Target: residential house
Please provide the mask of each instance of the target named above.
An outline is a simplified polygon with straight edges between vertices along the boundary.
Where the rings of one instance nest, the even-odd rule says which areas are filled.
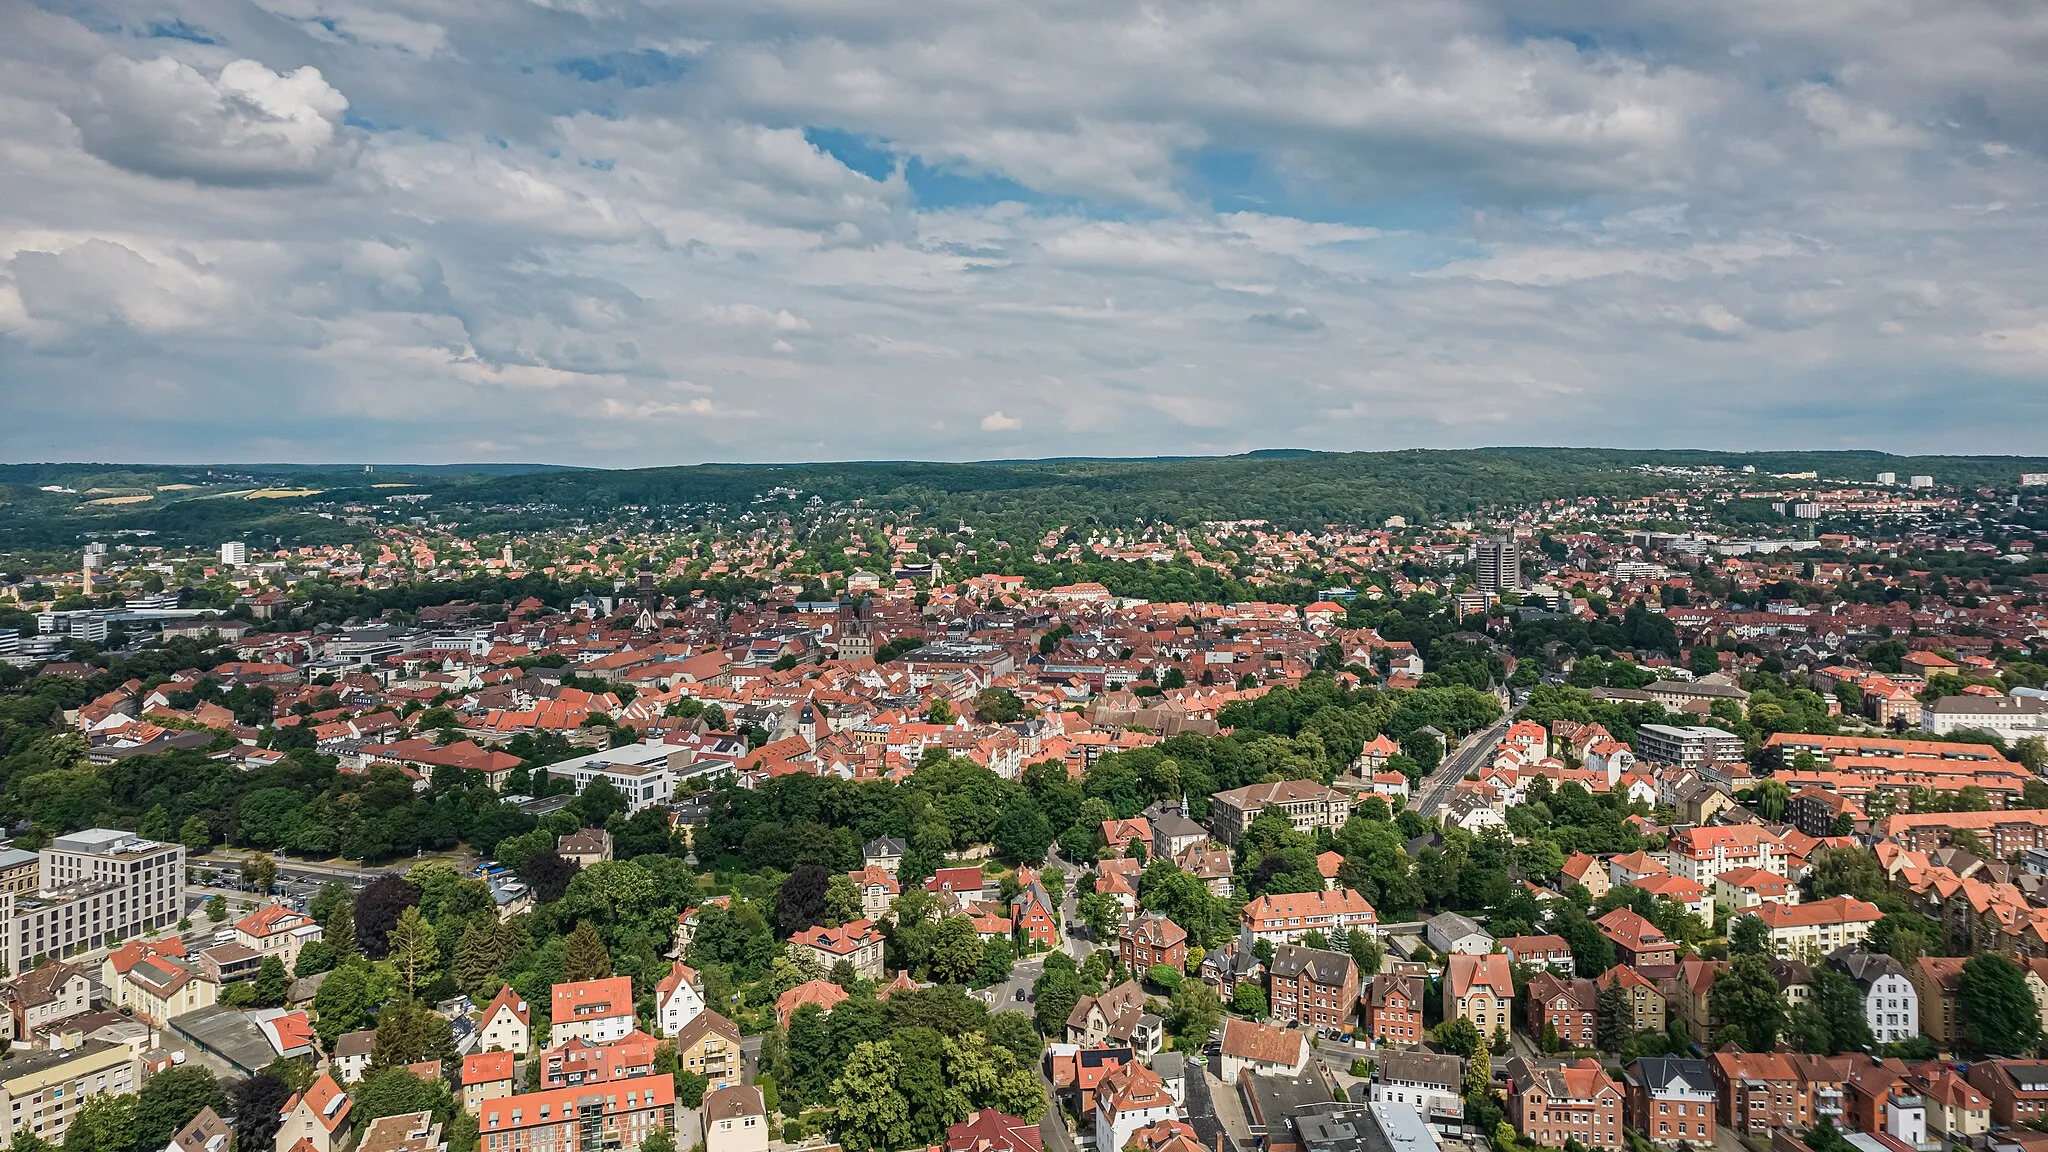
[[[1743,867],[1721,872],[1714,884],[1714,897],[1716,902],[1737,912],[1746,911],[1766,903],[1793,904],[1799,902],[1799,889],[1784,875],[1753,867]]]
[[[622,1038],[636,1028],[631,979],[623,976],[555,984],[552,991],[552,1009],[549,1035],[551,1043],[558,1044],[570,1039],[580,1039],[593,1044],[601,1044]]]
[[[1584,886],[1592,898],[1596,900],[1612,888],[1609,866],[1598,857],[1576,852],[1567,861],[1560,874],[1560,884],[1567,889],[1574,885]]]
[[[879,922],[889,911],[893,902],[902,890],[894,872],[872,863],[857,871],[846,873],[860,894],[862,915],[868,919]]]
[[[1118,1067],[1105,1076],[1096,1093],[1095,1140],[1097,1149],[1124,1149],[1135,1132],[1164,1120],[1183,1119],[1181,1107],[1173,1098],[1161,1077],[1145,1064],[1133,1062]]]
[[[1596,921],[1597,928],[1614,944],[1620,961],[1631,966],[1675,964],[1677,944],[1647,919],[1627,906],[1614,909]]]
[[[1705,1061],[1665,1057],[1644,1057],[1626,1067],[1623,1077],[1628,1127],[1655,1143],[1665,1145],[1679,1144],[1711,1145],[1715,1137],[1715,1116],[1719,1110],[1717,1085]]]
[[[1904,967],[1888,954],[1857,949],[1836,950],[1829,958],[1829,964],[1853,980],[1864,997],[1865,1016],[1878,1043],[1894,1043],[1920,1034],[1920,1016],[1917,990]]]
[[[1544,967],[1567,975],[1575,971],[1575,959],[1568,941],[1556,935],[1532,935],[1503,938],[1498,941],[1502,953],[1508,957],[1511,965],[1517,968],[1527,966]]]
[[[1958,987],[1965,958],[1953,957],[1919,957],[1911,973],[1919,1008],[1919,1031],[1944,1051],[1954,1051],[1961,1037]]]
[[[1566,1047],[1593,1048],[1596,1042],[1598,988],[1592,979],[1562,977],[1547,970],[1534,974],[1527,986],[1527,1026],[1531,1035],[1547,1042],[1553,1036]]]
[[[706,1077],[712,1090],[741,1082],[742,1077],[741,1038],[737,1026],[716,1011],[708,1009],[695,1016],[673,1040],[680,1068]]]
[[[1304,1029],[1313,1028],[1348,1031],[1350,1018],[1358,996],[1359,974],[1356,962],[1348,954],[1291,945],[1277,946],[1269,971],[1269,1006],[1274,1019],[1300,1024]]]
[[[1235,1018],[1225,1018],[1219,1046],[1220,1061],[1219,1074],[1225,1083],[1234,1084],[1242,1072],[1249,1071],[1256,1073],[1289,1077],[1300,1075],[1310,1058],[1308,1034],[1302,1029],[1271,1026]]]
[[[478,1046],[484,1050],[500,1050],[523,1056],[530,1051],[531,1015],[527,1002],[508,985],[502,985],[500,991],[486,1007],[481,1016],[478,1032]]]
[[[1147,913],[1136,918],[1122,928],[1118,941],[1118,956],[1125,971],[1136,975],[1145,973],[1157,965],[1163,965],[1178,973],[1184,972],[1187,958],[1187,933],[1169,918],[1155,913]]]
[[[304,1092],[292,1095],[280,1111],[281,1122],[274,1136],[275,1152],[334,1152],[345,1145],[349,1134],[352,1103],[338,1083],[323,1071]]]
[[[1507,1065],[1511,1083],[1508,1114],[1517,1131],[1534,1144],[1560,1148],[1570,1139],[1587,1148],[1617,1150],[1623,1147],[1623,1092],[1595,1059],[1568,1061],[1517,1057]]]
[[[595,864],[612,860],[614,851],[612,834],[604,829],[584,828],[558,837],[556,851],[565,860],[586,868]]]
[[[790,947],[808,951],[822,970],[828,973],[841,961],[848,962],[857,977],[878,980],[883,978],[883,936],[871,920],[858,919],[837,927],[815,926],[794,934],[789,940]]]
[[[472,1116],[479,1115],[482,1104],[487,1100],[508,1097],[514,1094],[515,1057],[509,1050],[472,1053],[464,1057],[461,1070],[460,1090],[463,1107]]]
[[[753,1085],[739,1083],[706,1095],[701,1119],[702,1141],[706,1152],[766,1152],[771,1138],[769,1118],[762,1090]]]
[[[1788,871],[1787,857],[1777,837],[1757,824],[1734,824],[1691,827],[1676,832],[1666,846],[1666,858],[1671,871],[1710,888],[1721,873],[1737,868],[1752,867],[1783,874]]]
[[[1514,992],[1511,968],[1505,956],[1498,954],[1477,955],[1453,954],[1448,959],[1443,984],[1443,1019],[1448,1020],[1461,1017],[1471,1021],[1482,1038],[1493,1038],[1497,1032],[1505,1036],[1510,1027]]]
[[[1617,985],[1622,989],[1630,1005],[1633,1032],[1641,1033],[1664,1034],[1667,1028],[1668,1010],[1665,996],[1657,984],[1634,967],[1619,964],[1593,981],[1601,989]]]
[[[289,971],[295,967],[300,952],[305,944],[321,940],[324,934],[322,928],[311,917],[280,904],[271,904],[245,915],[234,924],[234,940],[257,953],[260,958],[278,957]]]
[[[1445,912],[1431,918],[1425,923],[1425,942],[1439,954],[1484,955],[1492,951],[1495,941],[1471,918],[1452,912]]]
[[[498,1152],[632,1152],[657,1132],[674,1133],[677,1114],[673,1076],[657,1075],[608,1083],[601,1093],[579,1086],[550,1089],[485,1100],[478,1117],[478,1149]]]
[[[1066,1035],[1068,1042],[1091,1048],[1106,1045],[1129,1046],[1143,1056],[1155,1054],[1163,1044],[1163,1020],[1145,1011],[1146,997],[1137,980],[1128,980],[1095,996],[1082,996],[1068,1017]]]
[[[0,987],[0,992],[11,1020],[11,1038],[24,1039],[40,1033],[48,1024],[84,1013],[90,1008],[91,986],[85,972],[75,965],[63,962],[52,962],[25,972]]]
[[[672,964],[671,971],[657,983],[655,990],[655,1008],[656,1026],[662,1036],[675,1037],[699,1013],[705,1010],[701,976],[692,968],[678,961]]]
[[[330,1054],[330,1070],[344,1086],[356,1084],[364,1079],[374,1054],[376,1035],[374,1029],[365,1029],[342,1034],[336,1038]]]
[[[1861,944],[1883,914],[1876,906],[1849,896],[1836,897],[1798,905],[1762,904],[1743,914],[1761,919],[1768,931],[1772,950],[1776,955],[1806,957],[1816,960],[1842,947]]]
[[[1374,975],[1361,991],[1361,1033],[1376,1045],[1411,1045],[1422,1041],[1425,1030],[1423,1026],[1425,1007],[1423,999],[1427,985],[1427,975],[1385,971]]]
[[[942,1145],[944,1152],[1043,1152],[1043,1136],[1038,1123],[1007,1115],[992,1108],[985,1108],[972,1116],[948,1127]]]
[[[1369,1102],[1373,1104],[1391,1103],[1409,1105],[1441,1132],[1462,1127],[1464,1106],[1462,1091],[1463,1061],[1456,1055],[1432,1053],[1426,1050],[1388,1052],[1380,1056],[1369,1089]]]
[[[1309,931],[1319,931],[1334,940],[1353,928],[1373,933],[1378,925],[1376,912],[1360,893],[1349,889],[1263,895],[1248,902],[1242,911],[1241,921],[1254,937],[1276,943],[1296,943]]]
[[[805,1005],[815,1005],[822,1013],[829,1014],[833,1008],[848,998],[847,992],[838,985],[826,980],[810,980],[786,990],[777,998],[776,1011],[777,1021],[786,1031],[797,1012]]]
[[[2002,1127],[2011,1128],[2048,1121],[2048,1062],[2036,1060],[1988,1060],[1971,1063],[1967,1080],[1989,1101],[1991,1121]]]

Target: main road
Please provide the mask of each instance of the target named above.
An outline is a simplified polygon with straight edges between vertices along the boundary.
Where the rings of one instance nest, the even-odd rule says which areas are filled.
[[[1468,774],[1477,770],[1489,760],[1512,722],[1513,716],[1510,712],[1493,726],[1469,736],[1442,761],[1437,771],[1425,779],[1415,792],[1419,799],[1412,807],[1422,816],[1428,816],[1447,802],[1456,784]]]

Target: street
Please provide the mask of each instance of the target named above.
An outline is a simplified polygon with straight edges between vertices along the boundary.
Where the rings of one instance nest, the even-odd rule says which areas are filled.
[[[1512,721],[1511,713],[1491,727],[1470,736],[1443,760],[1436,772],[1426,778],[1416,791],[1420,799],[1412,806],[1421,816],[1429,816],[1447,801],[1457,782],[1483,765],[1492,754]]]

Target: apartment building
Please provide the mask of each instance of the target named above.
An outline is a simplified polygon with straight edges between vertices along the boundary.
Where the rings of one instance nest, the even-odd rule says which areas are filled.
[[[1510,1028],[1514,993],[1512,974],[1506,956],[1497,953],[1479,956],[1459,954],[1449,956],[1443,984],[1443,1019],[1463,1017],[1473,1024],[1482,1038],[1492,1038],[1497,1031],[1504,1033]]]
[[[1349,954],[1289,945],[1277,946],[1269,971],[1269,1006],[1273,1018],[1298,1023],[1305,1028],[1347,1028],[1358,995],[1359,973],[1355,962]]]
[[[673,1133],[677,1123],[674,1078],[662,1075],[607,1083],[594,1087],[571,1087],[520,1094],[482,1101],[478,1117],[479,1152],[631,1152],[657,1131]]]
[[[1512,1087],[1508,1112],[1515,1127],[1526,1139],[1541,1146],[1561,1147],[1570,1139],[1587,1148],[1616,1149],[1623,1147],[1623,1094],[1620,1086],[1605,1072],[1597,1060],[1587,1059],[1571,1062],[1518,1057],[1508,1064]]]
[[[1563,978],[1547,970],[1533,975],[1527,986],[1527,1022],[1531,1035],[1545,1040],[1552,1034],[1567,1047],[1593,1047],[1596,1039],[1598,988],[1594,980],[1587,978]]]
[[[1711,889],[1721,873],[1740,868],[1754,868],[1780,875],[1786,874],[1788,866],[1782,842],[1756,824],[1706,826],[1687,828],[1673,835],[1666,849],[1666,858],[1672,873]]]
[[[1378,925],[1376,912],[1360,893],[1349,888],[1302,893],[1273,894],[1257,897],[1245,905],[1241,915],[1242,924],[1256,938],[1276,943],[1297,943],[1308,931],[1320,931],[1333,938],[1354,928],[1372,933]]]
[[[1767,928],[1773,952],[1779,956],[1818,959],[1840,948],[1862,943],[1883,914],[1875,905],[1847,896],[1836,897],[1799,905],[1763,904],[1744,914],[1761,920]]]
[[[0,1141],[14,1143],[23,1133],[33,1133],[52,1146],[62,1144],[69,1125],[84,1100],[97,1094],[129,1095],[139,1090],[142,1078],[129,1045],[92,1040],[72,1049],[18,1051],[0,1066]]]
[[[790,948],[806,950],[827,974],[841,961],[849,963],[857,977],[876,980],[883,978],[883,936],[872,921],[860,919],[835,928],[815,926],[797,933],[789,939]]]
[[[185,851],[182,845],[147,840],[131,832],[113,829],[92,829],[55,838],[40,854],[38,890],[32,893],[0,892],[0,960],[10,972],[22,972],[43,956],[63,956],[106,946],[121,938],[145,935],[175,924],[182,914]]]
[[[558,1044],[573,1038],[600,1045],[623,1037],[635,1029],[634,1004],[630,979],[625,976],[563,983],[553,986],[550,1042]]]
[[[1121,930],[1118,941],[1118,957],[1126,971],[1141,975],[1158,965],[1164,965],[1179,973],[1185,969],[1187,955],[1187,933],[1170,918],[1149,912],[1136,918]]]
[[[1719,1091],[1704,1060],[1659,1057],[1638,1059],[1623,1072],[1629,1126],[1655,1143],[1704,1145],[1713,1143]]]

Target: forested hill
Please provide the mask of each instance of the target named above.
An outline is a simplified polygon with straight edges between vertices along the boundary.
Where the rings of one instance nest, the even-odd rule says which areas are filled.
[[[1505,448],[1354,453],[1266,452],[1227,457],[1144,459],[1075,459],[973,463],[883,462],[787,465],[708,465],[630,470],[534,473],[442,486],[450,497],[476,503],[549,504],[574,512],[705,503],[737,508],[778,487],[833,501],[860,499],[883,509],[918,508],[930,516],[974,521],[1123,522],[1139,517],[1183,524],[1218,519],[1265,519],[1284,526],[1378,523],[1388,517],[1458,516],[1487,506],[1553,498],[1642,495],[1669,482],[1634,470],[1639,465],[1756,467],[1759,473],[1817,471],[1822,478],[1872,480],[1879,471],[1934,474],[1942,484],[2011,486],[2022,471],[2048,471],[2048,460],[2001,457],[1903,457],[1874,452],[1743,453],[1590,449]]]
[[[962,463],[895,461],[773,465],[716,464],[621,470],[502,466],[378,467],[375,472],[262,465],[225,467],[86,464],[0,465],[0,548],[69,548],[92,536],[147,532],[166,545],[246,538],[295,543],[330,542],[365,534],[342,521],[346,509],[411,493],[474,527],[480,513],[494,530],[546,528],[570,519],[601,523],[623,508],[731,516],[762,502],[782,510],[815,497],[829,505],[856,501],[890,512],[917,509],[931,522],[963,521],[1013,539],[1054,525],[1127,524],[1138,518],[1189,525],[1205,520],[1262,519],[1282,527],[1377,524],[1396,514],[1417,521],[1548,499],[1648,494],[1671,481],[1636,469],[1642,465],[1754,467],[1763,486],[1773,473],[1818,473],[1820,478],[1870,482],[1880,472],[1932,475],[1940,486],[2011,487],[2022,472],[2048,472],[2047,458],[1894,456],[1875,452],[1746,453],[1558,448],[1501,448],[1348,453],[1274,450],[1227,457],[1005,461]]]

